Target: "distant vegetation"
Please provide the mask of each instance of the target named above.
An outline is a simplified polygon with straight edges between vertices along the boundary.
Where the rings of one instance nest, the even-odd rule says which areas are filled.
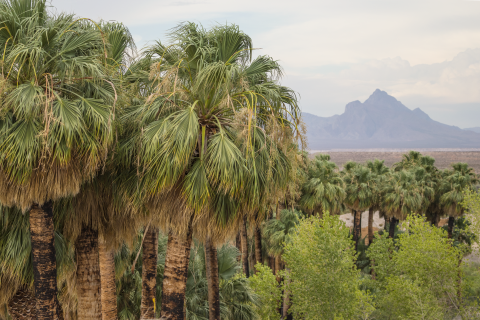
[[[0,88],[0,320],[22,319],[121,320],[147,319],[232,320],[271,319],[451,319],[459,314],[464,319],[478,319],[480,283],[478,266],[465,263],[480,232],[480,202],[475,188],[479,177],[468,164],[459,162],[444,170],[437,169],[434,158],[411,151],[392,167],[377,159],[363,163],[347,162],[340,171],[327,154],[308,159],[297,92],[280,84],[283,71],[277,60],[263,54],[254,58],[252,39],[233,24],[217,25],[208,29],[187,21],[170,30],[166,41],[159,41],[138,51],[127,27],[120,23],[90,20],[51,11],[45,0],[4,0],[0,2],[0,44],[3,49]],[[384,230],[373,233],[372,218],[376,210],[388,221]],[[369,212],[368,239],[361,238],[361,215],[365,211]],[[352,231],[338,218],[339,214],[352,212],[355,222]],[[440,218],[449,218],[445,229],[439,227]]]

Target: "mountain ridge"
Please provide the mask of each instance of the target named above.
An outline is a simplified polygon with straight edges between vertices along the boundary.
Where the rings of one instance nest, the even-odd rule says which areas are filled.
[[[429,115],[419,108],[412,110],[408,108],[395,98],[384,91],[377,89],[365,102],[353,101],[347,104],[343,114],[326,117],[321,117],[303,112],[303,118],[307,128],[307,137],[310,149],[315,150],[321,149],[384,148],[476,148],[480,147],[480,133],[464,130],[457,127],[444,124],[431,119]]]

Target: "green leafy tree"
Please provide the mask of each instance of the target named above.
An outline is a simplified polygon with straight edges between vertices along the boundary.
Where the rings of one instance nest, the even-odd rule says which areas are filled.
[[[477,242],[480,237],[480,193],[472,190],[465,190],[464,194],[464,198],[462,204],[466,211],[466,216],[471,223],[470,230],[477,236]]]
[[[375,284],[377,288],[377,316],[381,319],[436,319],[450,311],[460,311],[460,302],[458,298],[460,268],[459,261],[461,253],[457,248],[452,246],[444,231],[427,223],[423,217],[410,214],[405,221],[404,225],[406,232],[400,234],[395,245],[399,250],[394,249],[392,239],[385,236],[379,236],[367,251],[372,263],[376,276]]]
[[[257,310],[261,320],[280,320],[280,314],[276,311],[281,307],[282,291],[278,283],[275,276],[270,268],[262,264],[257,264],[255,267],[257,271],[253,276],[249,278],[249,284],[252,289],[259,298],[259,302],[260,308]]]
[[[291,281],[287,289],[292,292],[292,304],[291,309],[295,317],[306,319],[353,319],[361,315],[366,299],[359,299],[364,293],[359,290],[360,279],[359,272],[355,266],[355,250],[349,234],[349,230],[338,217],[325,214],[322,219],[311,217],[300,222],[285,248],[284,259],[289,269],[289,277]]]

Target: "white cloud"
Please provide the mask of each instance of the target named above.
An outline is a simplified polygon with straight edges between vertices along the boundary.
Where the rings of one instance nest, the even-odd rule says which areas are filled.
[[[347,102],[355,100],[364,100],[377,88],[384,90],[401,101],[408,107],[412,109],[418,107],[422,108],[433,118],[446,123],[463,127],[480,126],[480,49],[471,49],[457,55],[451,60],[440,63],[413,65],[399,57],[391,59],[373,60],[351,65],[347,68],[338,72],[312,75],[300,74],[288,77],[286,81],[288,85],[298,89],[302,95],[302,106],[305,111],[324,116],[342,113]],[[474,108],[476,104],[478,111]]]
[[[187,20],[200,22],[207,26],[217,22],[236,23],[253,37],[255,47],[263,48],[257,52],[270,55],[281,62],[288,76],[284,81],[302,94],[302,104],[306,110],[322,115],[341,113],[345,104],[356,99],[365,99],[375,88],[380,88],[408,103],[408,107],[426,106],[432,117],[442,118],[445,114],[452,125],[466,123],[470,126],[480,126],[469,113],[455,114],[459,104],[467,104],[472,111],[472,104],[480,104],[479,87],[479,63],[468,52],[449,62],[443,62],[470,48],[480,47],[480,1],[439,0],[404,0],[400,1],[382,0],[299,0],[295,1],[279,0],[245,0],[241,2],[224,0],[88,0],[52,0],[52,4],[60,11],[74,12],[81,16],[97,19],[122,21],[130,27],[140,48],[149,41],[165,38],[165,32],[178,23]]]

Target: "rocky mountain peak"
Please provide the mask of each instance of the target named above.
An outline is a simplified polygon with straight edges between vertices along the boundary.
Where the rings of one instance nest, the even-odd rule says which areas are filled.
[[[343,114],[325,118],[304,114],[304,120],[307,126],[307,135],[309,147],[314,150],[334,148],[334,149],[351,148],[423,148],[480,147],[480,134],[440,123],[431,119],[425,112],[418,108],[414,110],[408,108],[395,98],[384,91],[377,89],[365,102],[355,101],[348,103]]]
[[[424,111],[419,108],[417,108],[413,110],[414,113],[419,117],[420,117],[424,119],[429,119],[429,120],[431,119]]]

